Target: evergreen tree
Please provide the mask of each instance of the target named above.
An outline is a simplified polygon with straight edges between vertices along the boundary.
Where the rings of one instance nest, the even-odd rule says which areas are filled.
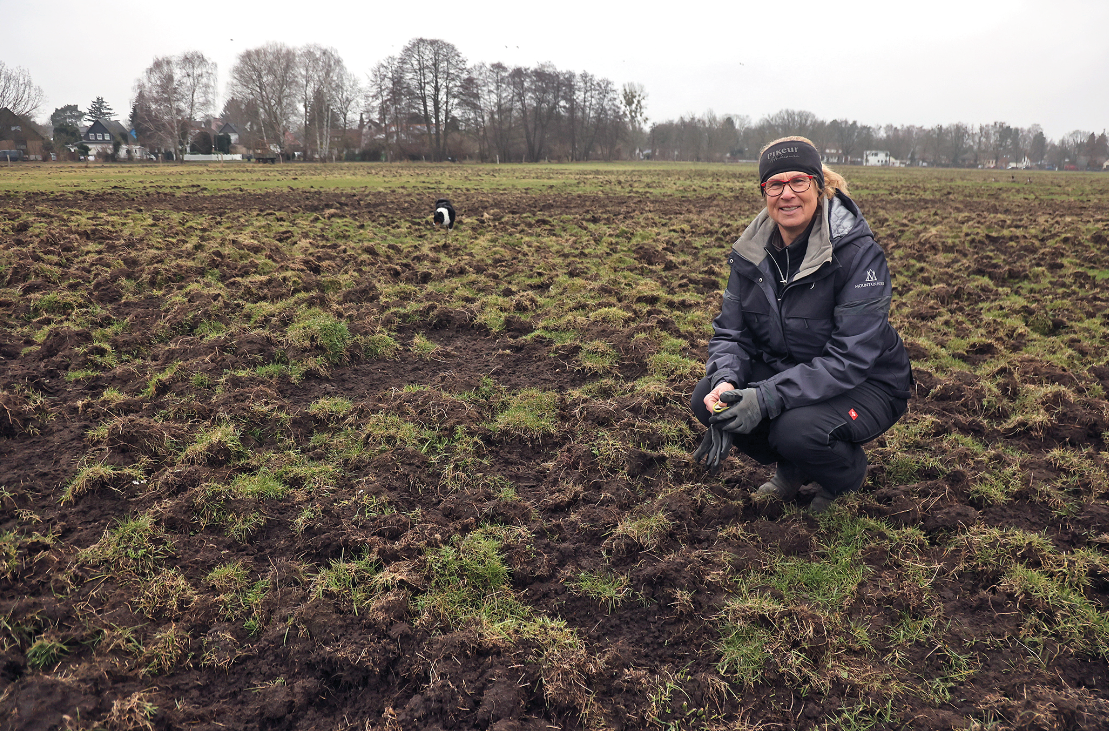
[[[80,110],[75,104],[69,104],[54,110],[50,117],[50,122],[53,127],[59,127],[68,126],[75,127],[79,126],[85,113]]]
[[[115,117],[115,112],[107,102],[102,97],[98,96],[91,104],[85,115],[85,119],[91,123],[98,119],[111,120]]]

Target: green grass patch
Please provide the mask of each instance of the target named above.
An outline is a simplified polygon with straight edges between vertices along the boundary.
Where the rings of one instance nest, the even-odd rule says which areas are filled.
[[[222,616],[230,620],[244,620],[243,627],[252,635],[261,631],[264,626],[264,618],[261,612],[261,606],[270,589],[269,581],[265,579],[251,581],[249,572],[242,561],[233,561],[216,566],[206,576],[204,581],[218,592],[218,601],[221,607]]]
[[[441,347],[434,343],[421,334],[416,334],[413,338],[411,346],[411,350],[418,358],[425,359],[430,359],[437,350]]]
[[[620,606],[628,597],[631,593],[629,580],[627,576],[608,572],[592,572],[580,571],[568,584],[569,588],[576,593],[596,601],[603,606],[610,612]]]
[[[365,553],[359,559],[347,560],[342,558],[333,560],[327,568],[320,571],[313,581],[313,594],[318,597],[328,597],[349,608],[356,615],[373,601],[382,592],[382,583],[379,579],[382,567],[379,561],[369,553]]]
[[[241,436],[238,426],[229,422],[222,422],[199,430],[193,440],[182,453],[179,462],[186,463],[226,464],[239,461],[248,453],[241,441]]]
[[[78,497],[86,493],[95,491],[104,487],[114,487],[133,482],[146,482],[142,469],[138,466],[122,467],[100,463],[84,465],[65,487],[60,500],[62,504],[74,501]]]
[[[30,667],[37,670],[46,670],[52,667],[69,653],[69,647],[61,641],[40,636],[27,651],[27,662]]]
[[[308,413],[319,418],[330,420],[340,418],[348,414],[353,407],[352,402],[348,399],[340,397],[324,397],[313,402],[307,409]]]
[[[647,550],[654,550],[658,548],[662,540],[668,536],[672,527],[672,523],[661,510],[652,514],[636,517],[629,517],[621,521],[613,531],[613,538],[623,537],[634,541]]]
[[[394,338],[387,334],[382,333],[372,335],[363,337],[361,341],[363,356],[369,359],[393,359],[400,352],[401,348]]]
[[[310,308],[298,316],[287,328],[287,341],[291,346],[303,349],[317,349],[322,350],[327,361],[333,364],[342,362],[351,337],[347,323],[316,308]]]
[[[537,438],[555,433],[557,426],[557,420],[559,399],[557,393],[528,388],[521,391],[514,395],[506,395],[503,405],[503,410],[495,417],[491,428],[495,433],[532,438]]]
[[[174,553],[173,544],[169,537],[149,513],[118,520],[115,526],[106,530],[100,540],[88,548],[78,552],[78,560],[116,572],[120,571],[140,575],[148,575],[161,565],[163,561]]]

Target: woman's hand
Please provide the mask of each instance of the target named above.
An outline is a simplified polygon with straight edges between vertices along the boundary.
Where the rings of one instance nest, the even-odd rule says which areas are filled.
[[[714,409],[720,400],[720,395],[726,391],[733,390],[738,387],[728,382],[721,382],[711,391],[704,397],[704,403],[710,415],[714,413]]]
[[[762,422],[764,415],[758,399],[758,394],[755,388],[748,388],[740,390],[734,390],[723,393],[720,398],[722,404],[726,407],[709,419],[710,426],[718,426],[726,432],[741,434],[748,434]]]

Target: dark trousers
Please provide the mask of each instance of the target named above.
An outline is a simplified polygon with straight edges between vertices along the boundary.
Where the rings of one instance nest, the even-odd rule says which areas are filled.
[[[865,478],[867,458],[861,445],[879,436],[891,427],[907,410],[907,400],[891,395],[877,383],[865,382],[856,388],[817,404],[786,410],[773,420],[765,419],[748,435],[734,434],[734,446],[761,464],[784,462],[790,473],[801,475],[805,482],[815,481],[832,494],[839,495],[859,487]],[[692,410],[700,422],[707,426],[710,415],[703,402],[711,387],[707,376],[695,387],[691,402]],[[772,377],[773,372],[767,365],[755,363],[751,383]]]

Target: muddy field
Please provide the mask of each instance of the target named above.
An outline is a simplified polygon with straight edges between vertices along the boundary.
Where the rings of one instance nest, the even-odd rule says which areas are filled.
[[[1101,729],[1109,716],[1109,402],[1109,177],[847,169],[855,197],[888,254],[894,279],[893,321],[910,348],[918,387],[905,419],[868,448],[872,465],[863,488],[818,519],[798,504],[753,501],[751,492],[771,471],[733,456],[715,478],[688,460],[703,431],[687,412],[726,274],[725,252],[759,208],[752,169],[716,167],[383,168],[403,183],[380,189],[372,166],[284,166],[282,188],[212,190],[208,173],[149,169],[146,188],[105,185],[103,169],[66,170],[68,191],[49,190],[53,169],[22,168],[40,190],[0,183],[0,726],[15,729]],[[452,198],[462,221],[449,236],[431,226],[431,203],[440,195]]]

